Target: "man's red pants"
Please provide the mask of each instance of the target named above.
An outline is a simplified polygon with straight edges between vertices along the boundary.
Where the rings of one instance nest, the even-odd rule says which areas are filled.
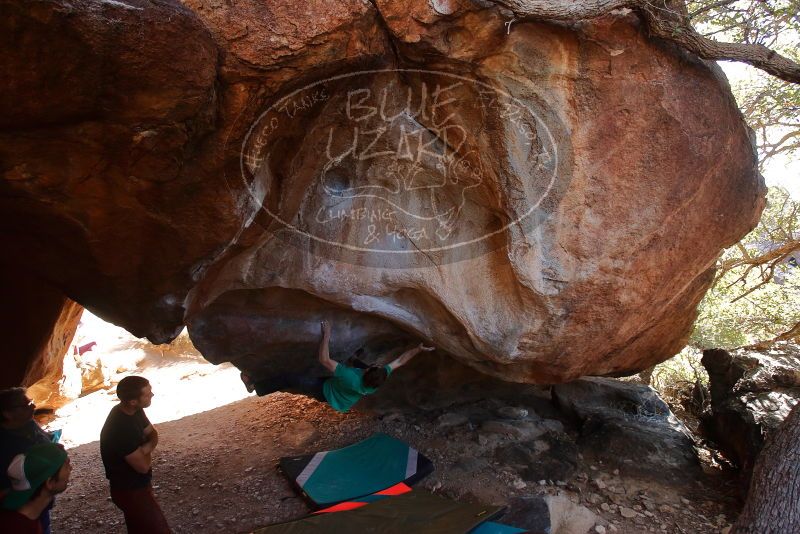
[[[123,511],[128,534],[170,534],[171,531],[160,507],[154,497],[151,485],[149,485],[143,488],[133,489],[111,489],[112,502]]]

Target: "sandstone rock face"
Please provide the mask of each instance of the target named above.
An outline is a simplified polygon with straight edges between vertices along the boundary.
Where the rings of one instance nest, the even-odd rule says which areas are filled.
[[[701,429],[722,448],[728,457],[740,466],[747,483],[757,457],[769,435],[779,427],[791,410],[800,400],[800,348],[795,344],[786,342],[778,344],[772,349],[758,351],[745,349],[739,349],[730,352],[719,349],[704,350],[702,362],[709,374],[711,399],[710,410],[703,415]]]
[[[37,410],[42,409],[55,410],[80,396],[82,392],[82,374],[70,350],[66,350],[60,359],[52,363],[43,377],[27,387],[27,394],[36,405]]]
[[[80,395],[82,388],[81,375],[69,350],[83,312],[83,307],[67,298],[63,298],[63,307],[49,330],[50,334],[45,344],[32,360],[34,364],[27,371],[22,383],[28,385],[27,394],[36,404],[38,408],[56,408]]]
[[[213,177],[219,167],[206,161],[215,155],[201,149],[201,140],[213,131],[217,105],[218,50],[205,27],[189,10],[171,2],[37,1],[3,1],[0,5],[0,68],[11,75],[2,80],[0,107],[0,213],[4,255],[20,267],[61,288],[64,294],[138,335],[164,341],[179,333],[184,314],[181,304],[198,260],[211,254],[229,235],[214,223],[221,211],[233,211],[232,200]],[[191,214],[205,203],[202,217]]]
[[[52,394],[56,397],[67,393],[64,388],[69,389],[69,385],[62,381],[63,369],[63,360],[75,333],[84,308],[67,297],[56,288],[22,270],[0,263],[0,284],[4,298],[4,303],[0,317],[0,337],[3,341],[2,372],[0,376],[0,388],[22,385],[27,387],[39,382],[39,387],[29,392],[37,402],[46,401]],[[78,379],[78,394],[80,391],[80,383]]]
[[[400,345],[424,340],[477,371],[512,381],[551,383],[586,375],[634,372],[668,358],[683,346],[720,249],[732,244],[757,223],[765,194],[748,133],[719,69],[645,36],[634,15],[616,15],[572,25],[506,22],[501,11],[484,3],[378,0],[209,2],[55,1],[0,3],[4,70],[20,73],[4,88],[0,130],[2,244],[22,264],[101,316],[157,343],[173,338],[186,323],[197,348],[212,362],[229,361],[258,375],[313,367],[320,319],[332,320],[334,357],[362,348],[373,359]]]

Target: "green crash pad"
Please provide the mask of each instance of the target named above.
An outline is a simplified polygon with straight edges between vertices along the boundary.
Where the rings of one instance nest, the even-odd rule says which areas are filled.
[[[452,534],[467,533],[480,524],[490,519],[503,509],[499,507],[460,503],[426,492],[416,490],[412,492],[378,501],[354,510],[314,515],[290,522],[278,524],[255,530],[253,534],[296,534],[329,533],[432,534]]]
[[[385,434],[378,433],[365,440],[341,449],[321,452],[301,456],[280,458],[280,469],[308,499],[315,507],[324,507],[378,492],[401,482],[411,485],[422,479],[433,471],[433,464],[424,456],[404,442]]]

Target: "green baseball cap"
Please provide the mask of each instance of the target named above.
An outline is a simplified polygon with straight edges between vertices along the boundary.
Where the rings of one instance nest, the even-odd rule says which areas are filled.
[[[7,474],[11,482],[11,490],[2,502],[2,507],[11,510],[17,510],[26,503],[40,486],[57,473],[67,460],[67,453],[61,446],[51,443],[44,443],[34,445],[24,453],[17,455],[8,466]]]

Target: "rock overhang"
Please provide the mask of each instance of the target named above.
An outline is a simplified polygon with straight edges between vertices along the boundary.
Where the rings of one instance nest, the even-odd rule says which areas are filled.
[[[365,346],[375,355],[412,340],[424,340],[479,371],[513,381],[560,382],[586,374],[624,374],[652,365],[676,353],[685,341],[717,255],[756,224],[765,193],[746,127],[716,67],[645,36],[634,15],[613,15],[572,25],[507,22],[498,10],[464,3],[432,4],[383,1],[310,4],[246,2],[223,6],[199,1],[160,6],[175,11],[189,49],[208,52],[180,55],[180,69],[151,59],[176,57],[168,40],[157,38],[145,73],[135,61],[115,67],[128,76],[144,75],[143,98],[110,99],[121,110],[105,123],[74,118],[52,129],[34,115],[20,117],[41,125],[38,141],[52,153],[24,184],[11,178],[23,167],[30,169],[33,149],[6,137],[5,191],[28,196],[33,208],[18,212],[41,235],[53,235],[57,244],[24,260],[76,300],[139,335],[163,342],[187,324],[198,347],[213,361],[229,360],[255,372],[274,367],[306,368],[313,362],[317,321],[324,316],[341,326],[332,343],[340,354]],[[108,45],[89,55],[89,62],[112,56],[114,39],[124,40],[124,56],[137,59],[137,46],[92,23],[89,10],[112,10],[131,26],[160,28],[148,2],[129,3],[146,15],[135,20],[124,8],[77,3],[79,28],[87,42],[106,38]],[[70,156],[73,167],[61,165],[68,144],[81,137]],[[33,240],[22,237],[11,245],[30,251]],[[158,102],[144,115],[134,112],[147,102]]]

